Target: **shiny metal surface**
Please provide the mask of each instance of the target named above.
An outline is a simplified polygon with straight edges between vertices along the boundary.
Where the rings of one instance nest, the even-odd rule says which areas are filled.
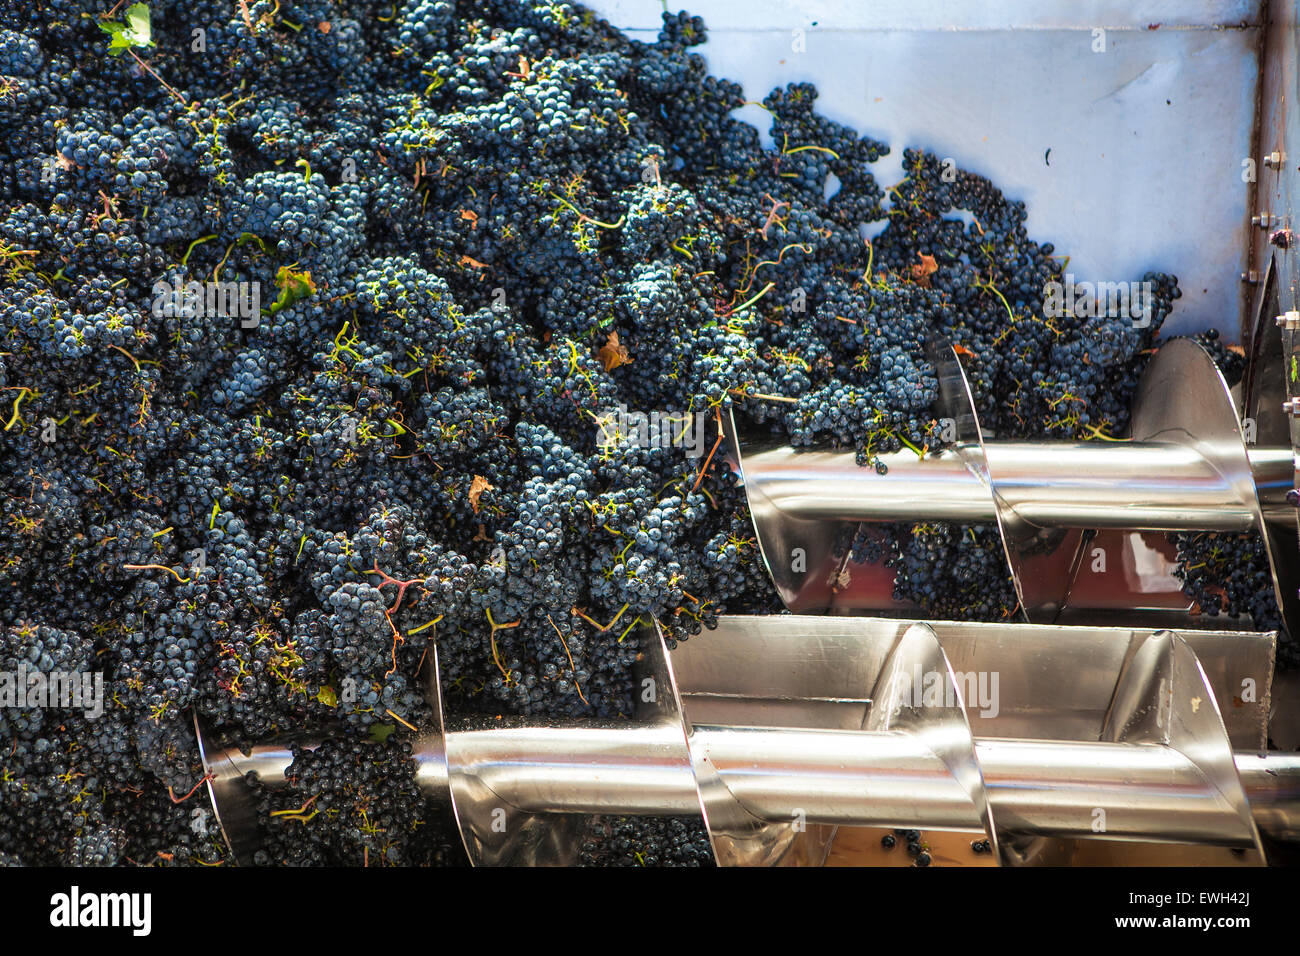
[[[633,725],[604,727],[506,727],[453,733],[449,737],[457,761],[456,774],[474,779],[481,793],[489,793],[515,811],[642,815],[695,815],[701,810],[690,765],[682,760],[680,727]]]
[[[687,719],[694,725],[858,730],[863,726],[873,688],[895,643],[915,621],[851,616],[803,615],[726,615],[704,639],[680,643],[671,656]],[[979,706],[979,699],[965,698],[967,717],[976,738],[1035,738],[1092,742],[1099,741],[1120,672],[1154,629],[927,621],[955,672],[997,676],[997,708]],[[1258,751],[1265,747],[1276,635],[1244,631],[1198,632],[1182,632],[1208,674],[1235,750]]]
[[[1019,835],[1141,841],[1183,842],[1214,846],[1254,847],[1251,837],[1228,824],[1232,808],[1191,759],[1171,747],[1150,745],[1045,741],[991,740],[977,742],[977,752],[999,828],[1009,837]],[[1264,761],[1273,769],[1290,778],[1289,763]]]
[[[830,616],[723,617],[710,640],[684,643],[672,654],[686,713],[709,743],[711,760],[738,801],[756,816],[789,810],[797,785],[766,792],[765,783],[774,775],[810,773],[817,783],[803,792],[810,821],[868,826],[969,826],[969,797],[931,752],[903,735],[874,735],[855,752],[851,741],[875,701],[860,688],[876,684],[894,645],[916,621]],[[1094,808],[1110,809],[1108,838],[1132,843],[1131,854],[1145,853],[1135,841],[1159,840],[1171,831],[1201,845],[1250,845],[1224,835],[1219,815],[1228,812],[1188,758],[1168,748],[1122,748],[1099,742],[1121,674],[1154,633],[1149,629],[1071,627],[927,622],[961,684],[970,686],[973,673],[998,674],[996,709],[967,698],[965,708],[995,830],[1008,838],[1004,862],[1060,862],[1074,837],[1096,839]],[[1275,641],[1274,634],[1188,632],[1187,644],[1201,655],[1243,761],[1264,748]],[[1270,812],[1270,824],[1286,834],[1285,813]],[[762,764],[756,755],[770,746],[774,764]],[[734,741],[745,742],[734,756],[723,752]],[[783,741],[772,728],[800,735]],[[1283,803],[1294,796],[1283,784]]]
[[[432,711],[431,724],[421,728],[421,732],[413,744],[413,758],[417,761],[416,782],[426,793],[434,794],[445,800],[450,798],[449,774],[445,744],[445,726],[437,643],[429,642],[422,674],[426,702]]]
[[[1256,510],[1242,493],[1204,456],[1174,441],[1124,444],[991,442],[986,445],[989,470],[998,475],[997,492],[1018,521],[1040,528],[1137,528],[1172,531],[1203,530],[1246,533],[1259,526]],[[993,523],[998,515],[993,495],[963,461],[961,449],[945,449],[920,458],[906,450],[879,456],[889,469],[885,476],[856,464],[854,452],[767,452],[745,457],[746,474],[784,516],[804,521],[949,521],[965,524]],[[1290,461],[1288,452],[1261,450],[1253,458],[1263,468],[1276,473],[1280,461]]]
[[[1294,846],[1300,839],[1300,776],[1296,775],[1300,767],[1300,755],[1292,753],[1271,753],[1264,755],[1237,753],[1234,758],[1238,773],[1250,804],[1252,816],[1261,835],[1273,843],[1290,844],[1294,856]]]
[[[194,725],[199,755],[206,777],[206,788],[215,818],[223,838],[239,863],[250,863],[260,844],[257,825],[257,811],[251,791],[245,781],[246,774],[254,774],[269,787],[284,786],[286,772],[292,761],[291,744],[296,743],[305,749],[314,749],[318,742],[314,737],[307,735],[257,745],[241,750],[238,746],[218,741],[195,713]]]
[[[760,800],[753,805],[737,796],[726,771],[741,772],[746,768],[760,774],[769,784],[791,783],[795,777],[783,766],[767,764],[747,747],[755,738],[741,736],[728,738],[729,728],[696,728],[683,709],[683,721],[703,817],[716,860],[719,866],[822,866],[835,836],[835,825],[821,820],[815,812],[811,821],[803,799],[777,801],[776,805]]]
[[[805,519],[785,514],[779,500],[768,495],[766,484],[759,476],[766,469],[769,453],[779,457],[778,467],[784,467],[786,459],[780,447],[746,442],[747,453],[742,455],[738,424],[732,406],[728,406],[721,427],[727,448],[725,459],[744,484],[760,554],[781,600],[793,611],[828,607],[834,603],[835,583],[840,565],[833,552],[837,534],[842,524],[818,518]]]
[[[909,733],[829,731],[696,727],[699,752],[716,766],[728,790],[757,819],[784,823],[798,807],[809,823],[831,826],[913,826],[931,829],[971,830],[971,796],[931,748]],[[1091,836],[1094,807],[1110,808],[1108,838],[1155,839],[1232,846],[1242,842],[1224,831],[1219,819],[1223,806],[1193,762],[1171,748],[1107,743],[988,739],[974,741],[974,752],[1001,830],[1052,836]],[[583,740],[557,731],[525,728],[493,731],[493,743],[471,742],[484,758],[478,765],[495,795],[533,813],[649,815],[691,815],[699,810],[694,779],[678,765],[644,760],[632,771],[611,775],[582,763],[601,736],[618,734],[636,740],[636,731],[602,730]],[[1234,758],[1259,829],[1278,839],[1296,840],[1300,815],[1300,754],[1237,754]],[[240,787],[245,773],[256,772],[267,787],[281,787],[291,758],[287,747],[259,747],[246,755],[232,750],[229,764]],[[446,795],[446,783],[425,782],[426,793]],[[577,743],[581,754],[558,745]],[[659,743],[651,738],[648,753]]]
[[[1200,785],[1192,791],[1218,805],[1207,821],[1216,826],[1225,845],[1250,846],[1262,865],[1265,861],[1264,850],[1236,766],[1233,751],[1206,674],[1189,645],[1174,632],[1163,631],[1149,637],[1127,665],[1118,682],[1113,703],[1102,732],[1103,741],[1155,745],[1183,756],[1199,771]]]
[[[847,576],[832,550],[856,522],[951,522],[968,525],[997,523],[1023,614],[1034,623],[1053,623],[1065,609],[1084,562],[1085,531],[1131,530],[1164,531],[1267,532],[1279,606],[1289,615],[1297,610],[1290,565],[1300,565],[1296,547],[1279,545],[1279,527],[1288,539],[1295,537],[1295,509],[1284,501],[1296,469],[1291,444],[1247,446],[1231,394],[1209,354],[1193,340],[1175,339],[1163,344],[1145,371],[1135,399],[1131,441],[1054,443],[984,440],[961,364],[951,346],[931,342],[930,355],[940,386],[934,415],[955,425],[955,445],[921,457],[909,450],[882,455],[886,474],[858,466],[853,452],[807,451],[740,442],[734,420],[728,425],[733,465],[744,482],[762,555],[781,598],[791,610],[894,608],[877,593],[853,593],[836,586]]]
[[[472,865],[573,865],[593,816],[611,813],[695,814],[701,809],[672,672],[660,634],[643,630],[634,686],[640,688],[638,724],[527,726],[518,721],[504,722],[470,718],[447,722],[443,741],[451,801]]]
[[[862,728],[873,735],[902,732],[940,762],[943,771],[964,797],[965,806],[958,828],[982,830],[997,855],[998,832],[992,822],[985,787],[966,713],[963,691],[959,686],[948,659],[931,626],[918,622],[907,627],[893,648],[873,688],[871,705]],[[925,692],[932,687],[937,700],[928,700]],[[934,773],[922,777],[923,781],[933,779]]]
[[[1148,366],[1140,383],[1134,406],[1131,430],[1135,440],[1168,440],[1183,442],[1205,456],[1251,507],[1254,513],[1253,529],[1263,535],[1274,583],[1275,599],[1293,633],[1300,633],[1300,617],[1293,616],[1300,607],[1294,599],[1295,581],[1289,582],[1290,594],[1279,576],[1286,560],[1281,552],[1296,553],[1294,533],[1285,545],[1279,545],[1274,534],[1269,534],[1256,485],[1268,488],[1275,479],[1278,454],[1249,456],[1240,420],[1226,382],[1206,351],[1190,339],[1175,339],[1163,344]],[[1268,466],[1259,476],[1253,472],[1255,461]],[[1259,419],[1252,424],[1258,434]],[[1283,445],[1276,451],[1291,451]]]
[[[443,734],[431,726],[416,744],[416,778],[426,793],[451,798],[472,863],[488,865],[572,863],[592,814],[704,814],[719,863],[726,865],[815,865],[824,861],[841,827],[905,826],[987,833],[1007,863],[1044,862],[1081,837],[1128,841],[1139,863],[1152,841],[1258,849],[1258,833],[1281,845],[1300,843],[1300,754],[1262,754],[1270,704],[1273,634],[1189,631],[1185,637],[1130,629],[786,616],[723,618],[707,640],[686,642],[665,657],[655,635],[643,631],[643,673],[654,682],[636,722],[605,725],[459,725]],[[291,754],[285,742],[273,742],[250,749],[214,748],[200,728],[200,742],[222,824],[241,862],[256,850],[256,824],[243,775],[255,771],[266,786],[282,785]],[[1105,833],[1095,831],[1096,810],[1106,812]],[[435,717],[441,714],[440,694],[430,686]]]
[[[1251,339],[1251,359],[1245,380],[1244,413],[1253,426],[1256,440],[1262,447],[1279,450],[1267,471],[1252,467],[1265,523],[1264,532],[1274,585],[1285,622],[1293,634],[1300,625],[1300,527],[1297,507],[1286,500],[1287,493],[1300,486],[1300,458],[1296,451],[1300,437],[1296,417],[1283,412],[1283,403],[1300,393],[1300,381],[1288,372],[1300,355],[1300,338],[1282,312],[1278,269],[1270,256],[1260,307]],[[1252,447],[1252,466],[1256,462]],[[1287,328],[1279,327],[1279,318]],[[1285,250],[1278,255],[1289,256]]]
[[[1249,847],[1250,839],[1223,826],[1225,803],[1192,760],[1170,747],[1093,742],[975,739],[974,752],[998,831],[1010,835],[1148,840]],[[876,731],[867,739],[853,732],[738,728],[698,728],[700,743],[735,798],[758,819],[784,820],[795,806],[804,810],[809,822],[849,826],[973,830],[971,794],[948,771],[942,759],[909,733]],[[1235,760],[1246,769],[1242,784],[1262,828],[1281,838],[1294,835],[1300,755],[1238,754]],[[1098,807],[1107,811],[1105,833],[1096,830]]]
[[[1243,497],[1204,456],[1171,441],[1106,445],[1096,443],[1052,444],[1047,458],[1040,444],[1005,442],[988,445],[989,467],[995,475],[997,494],[1020,522],[1044,529],[1080,527],[1174,531],[1205,530],[1246,533],[1259,526],[1252,495]]]
[[[986,443],[971,389],[958,355],[949,343],[935,339],[927,343],[928,355],[936,371],[939,387],[936,408],[941,418],[956,423],[956,449],[988,494],[1019,610],[1024,619],[1037,623],[1052,623],[1067,599],[1074,568],[1074,558],[1081,536],[1077,531],[1037,524],[1017,512],[1015,499],[1004,493],[1003,478],[1008,491],[1015,488],[1023,463],[999,465],[990,461],[990,445]],[[1057,551],[1065,553],[1068,563],[1051,562]],[[1069,474],[1090,474],[1088,467],[1081,466]],[[1077,500],[1088,500],[1086,493]]]
[[[872,732],[869,739],[852,731],[729,727],[697,728],[697,746],[715,768],[733,797],[759,820],[788,820],[796,808],[813,824],[873,826],[923,826],[936,829],[970,829],[979,827],[968,790],[952,776],[942,757],[907,732]]]

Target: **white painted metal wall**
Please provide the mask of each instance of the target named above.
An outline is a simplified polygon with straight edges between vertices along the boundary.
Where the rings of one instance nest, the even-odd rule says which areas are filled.
[[[1154,268],[1177,274],[1184,293],[1165,331],[1196,331],[1212,325],[1236,341],[1241,323],[1249,212],[1242,163],[1249,155],[1258,74],[1259,4],[1242,0],[1167,0],[1163,3],[931,0],[680,0],[668,6],[704,16],[711,39],[700,49],[712,72],[743,83],[748,98],[759,99],[776,85],[809,80],[820,90],[820,112],[891,144],[891,153],[874,167],[883,185],[898,181],[904,146],[922,146],[987,177],[1028,206],[1030,235],[1070,255],[1069,271],[1080,281],[1122,281]],[[589,0],[589,6],[632,36],[651,40],[659,27],[659,0]],[[758,107],[747,107],[740,113],[766,133],[767,117]],[[805,52],[795,52],[795,30],[801,30]]]

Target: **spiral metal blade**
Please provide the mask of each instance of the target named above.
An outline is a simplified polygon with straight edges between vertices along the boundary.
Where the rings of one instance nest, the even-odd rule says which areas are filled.
[[[1122,673],[1101,737],[1104,741],[1145,744],[1173,749],[1199,769],[1205,789],[1213,796],[1217,807],[1213,820],[1197,820],[1199,824],[1212,826],[1222,844],[1250,848],[1259,864],[1265,864],[1264,849],[1234,761],[1233,748],[1206,673],[1192,648],[1179,635],[1167,631],[1154,634],[1143,643]],[[1099,821],[1129,812],[1126,806],[1104,807],[1105,794],[1099,794]],[[1104,824],[1099,832],[1108,832]]]
[[[909,734],[924,745],[940,760],[969,798],[969,828],[982,831],[990,842],[995,858],[999,857],[997,832],[994,825],[967,715],[966,704],[950,663],[932,628],[919,622],[907,628],[897,642],[873,689],[871,707],[862,729],[872,733],[899,732]]]
[[[634,722],[565,722],[485,721],[476,717],[447,722],[445,745],[451,800],[469,859],[473,865],[573,866],[585,834],[604,815],[643,809],[667,813],[699,813],[700,799],[692,774],[680,704],[664,644],[657,633],[645,632],[634,673],[638,697],[638,719]],[[629,792],[646,806],[627,806]],[[550,812],[547,807],[567,805],[569,812]]]
[[[471,862],[481,865],[573,863],[592,818],[603,815],[704,815],[718,861],[725,865],[814,865],[878,842],[878,828],[896,826],[985,835],[1008,864],[1063,862],[1102,844],[1125,849],[1112,863],[1206,860],[1235,846],[1259,854],[1259,833],[1283,848],[1300,844],[1300,754],[1265,753],[1276,635],[1221,632],[1173,634],[1130,629],[908,621],[851,617],[723,617],[715,631],[666,655],[661,633],[641,632],[637,720],[609,722],[462,721],[444,731],[435,652],[428,656],[431,721],[415,742],[416,781],[429,796],[451,800]],[[222,747],[197,726],[214,806],[240,863],[256,851],[257,812],[244,775],[255,772],[267,788],[284,787],[292,755],[289,740],[268,741],[249,748]],[[1091,827],[1097,809],[1107,814],[1103,828]]]

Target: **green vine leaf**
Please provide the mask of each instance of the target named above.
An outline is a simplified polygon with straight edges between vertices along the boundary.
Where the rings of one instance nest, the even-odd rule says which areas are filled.
[[[144,3],[134,3],[126,12],[122,22],[98,23],[99,28],[110,35],[111,39],[108,51],[110,55],[117,56],[132,48],[143,48],[153,46],[149,6]]]
[[[307,298],[315,294],[316,288],[309,271],[295,272],[287,266],[281,266],[277,273],[276,284],[280,294],[271,306],[269,312],[273,314],[301,299]]]
[[[369,737],[372,742],[383,744],[396,730],[396,724],[375,724],[370,727]]]

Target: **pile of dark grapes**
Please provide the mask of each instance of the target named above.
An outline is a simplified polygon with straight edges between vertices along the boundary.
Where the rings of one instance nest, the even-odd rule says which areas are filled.
[[[1271,570],[1263,539],[1259,535],[1201,532],[1170,535],[1177,549],[1176,575],[1183,583],[1183,591],[1194,601],[1192,613],[1212,618],[1224,616],[1247,622],[1257,630],[1275,630],[1279,631],[1278,666],[1287,669],[1300,666],[1300,648],[1285,628],[1276,601]],[[1229,386],[1236,386],[1244,376],[1245,359],[1240,350],[1226,346],[1216,331],[1211,330],[1196,337],[1215,360]]]
[[[594,818],[580,848],[578,862],[584,866],[661,866],[696,867],[713,865],[713,853],[702,821],[685,818],[618,818]]]
[[[0,708],[0,860],[30,864],[187,864],[231,861],[204,808],[192,715],[236,740],[322,730],[333,743],[296,754],[287,789],[258,791],[266,863],[380,865],[461,860],[448,824],[415,789],[409,741],[429,716],[420,669],[436,644],[449,711],[615,720],[633,711],[632,665],[654,621],[676,642],[699,634],[724,613],[779,610],[759,558],[742,491],[714,448],[723,402],[796,444],[854,447],[865,464],[904,445],[941,444],[930,410],[937,383],[922,346],[937,332],[965,356],[985,425],[1002,436],[1070,438],[1122,433],[1135,377],[1178,292],[1174,278],[1156,273],[1152,322],[1043,315],[1043,289],[1064,261],[1024,232],[1025,209],[981,177],[909,149],[901,182],[884,191],[868,169],[888,147],[816,114],[812,86],[795,83],[764,98],[774,147],[732,114],[746,101],[739,85],[707,75],[700,19],[667,13],[657,42],[632,41],[578,5],[520,0],[162,0],[130,6],[105,0],[6,1],[0,16],[0,664],[102,671],[104,714]],[[949,616],[1004,616],[1012,599],[993,534],[897,528],[867,549],[898,567],[899,592]],[[586,842],[589,862],[706,862],[698,824],[612,822]],[[699,451],[602,443],[600,420],[616,409],[704,417]]]

